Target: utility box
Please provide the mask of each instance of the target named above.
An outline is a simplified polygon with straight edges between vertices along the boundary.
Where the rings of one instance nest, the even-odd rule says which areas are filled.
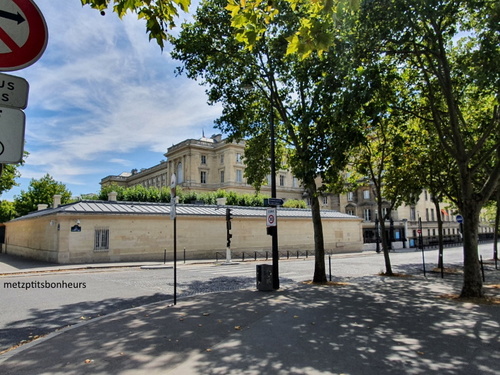
[[[272,265],[265,264],[261,264],[256,266],[256,286],[259,291],[272,291],[273,289]]]

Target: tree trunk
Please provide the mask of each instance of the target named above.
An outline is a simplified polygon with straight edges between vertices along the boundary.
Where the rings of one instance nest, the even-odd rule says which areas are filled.
[[[325,260],[325,256],[324,241],[322,223],[320,209],[319,197],[318,197],[315,184],[310,190],[311,208],[314,235],[315,257],[315,265],[313,281],[315,283],[327,283]]]
[[[385,216],[381,215],[382,209],[382,200],[380,197],[377,204],[380,220],[380,227],[382,243],[382,246],[384,257],[386,272],[384,273],[388,276],[392,276],[393,274],[390,258],[389,251],[388,240],[388,236],[386,231],[385,220]]]
[[[496,194],[496,214],[495,218],[494,237],[493,254],[493,258],[495,262],[495,266],[497,265],[498,257],[498,236],[500,220],[500,187],[498,187],[498,190]]]
[[[463,237],[464,257],[464,280],[461,295],[462,298],[477,297],[483,297],[482,282],[478,252],[478,235],[479,211],[477,208],[477,204],[471,200],[464,201],[464,202],[461,212],[464,219],[463,227],[464,229]]]

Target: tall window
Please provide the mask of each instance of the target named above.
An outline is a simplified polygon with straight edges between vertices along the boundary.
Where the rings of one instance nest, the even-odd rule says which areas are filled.
[[[236,161],[237,163],[241,163],[242,162],[242,158],[241,153],[237,153],[236,156]]]
[[[220,157],[220,163],[223,164],[224,164],[224,154],[221,154]]]
[[[243,182],[243,175],[242,170],[237,170],[236,173],[236,182],[241,183]]]
[[[182,163],[178,163],[177,168],[177,173],[176,177],[177,179],[177,183],[179,184],[183,183],[183,168]]]
[[[415,221],[416,219],[416,211],[415,207],[411,207],[410,210],[410,220]]]
[[[206,164],[206,155],[201,155],[201,164]]]
[[[224,183],[225,177],[225,171],[220,171],[220,182],[223,183]]]
[[[109,249],[109,229],[107,228],[96,228],[95,230],[94,243],[94,250],[97,251],[105,251]]]
[[[280,186],[285,186],[285,177],[284,175],[280,175],[279,178]]]
[[[207,172],[205,171],[201,171],[200,176],[200,181],[202,184],[206,184],[207,182]]]
[[[370,198],[370,190],[364,190],[363,193],[363,197],[365,200],[369,200]]]
[[[364,209],[364,217],[363,217],[365,221],[371,221],[371,210],[369,209]]]
[[[347,200],[349,201],[353,201],[354,199],[354,193],[352,192],[348,192],[347,195]]]
[[[322,198],[324,206],[325,205],[329,204],[328,203],[328,196],[323,196]]]

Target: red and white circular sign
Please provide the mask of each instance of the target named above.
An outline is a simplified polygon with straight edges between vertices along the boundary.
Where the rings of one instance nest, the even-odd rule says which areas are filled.
[[[2,0],[0,3],[0,71],[10,71],[22,69],[32,64],[38,60],[45,50],[47,44],[48,36],[47,26],[42,14],[36,4],[31,0]]]

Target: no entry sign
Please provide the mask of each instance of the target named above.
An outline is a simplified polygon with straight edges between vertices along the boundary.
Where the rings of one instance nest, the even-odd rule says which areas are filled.
[[[33,1],[29,0],[2,0],[0,3],[0,71],[10,71],[22,69],[32,64],[38,60],[43,53],[46,47],[48,38],[48,33],[46,23],[39,9]]]

